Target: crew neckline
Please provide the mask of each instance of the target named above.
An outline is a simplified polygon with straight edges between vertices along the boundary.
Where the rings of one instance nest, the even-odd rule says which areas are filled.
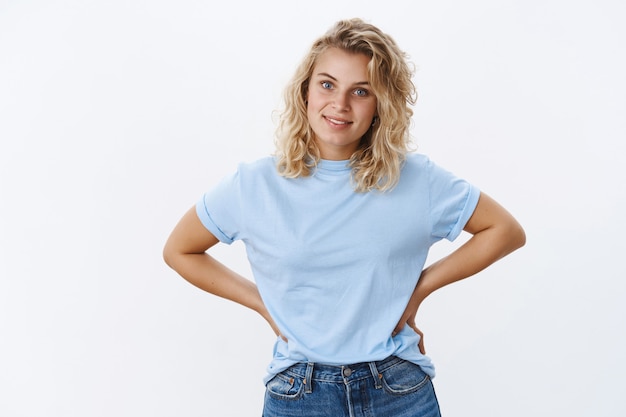
[[[320,159],[317,164],[317,170],[322,171],[337,173],[349,171],[351,170],[351,167],[349,166],[350,160],[330,160]]]

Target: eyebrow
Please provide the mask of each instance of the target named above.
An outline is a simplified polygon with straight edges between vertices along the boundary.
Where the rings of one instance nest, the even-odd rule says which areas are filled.
[[[331,75],[327,73],[318,73],[317,76],[320,76],[329,78],[336,82],[338,81],[336,78]],[[355,85],[359,86],[361,85],[365,85],[369,86],[370,85],[368,81],[362,81],[352,84]]]

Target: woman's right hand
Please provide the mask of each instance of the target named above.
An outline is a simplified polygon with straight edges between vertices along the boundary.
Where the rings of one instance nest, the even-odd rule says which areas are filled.
[[[247,307],[261,314],[268,322],[275,333],[280,336],[280,331],[267,311],[259,293],[256,284],[233,271],[208,254],[207,250],[216,245],[219,241],[213,234],[204,227],[197,215],[193,206],[180,220],[170,235],[164,247],[163,254],[165,262],[185,279],[195,286],[214,295],[230,300]]]

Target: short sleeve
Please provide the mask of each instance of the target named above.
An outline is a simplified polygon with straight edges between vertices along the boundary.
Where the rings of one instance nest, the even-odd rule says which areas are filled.
[[[196,203],[196,212],[202,224],[223,243],[230,244],[237,239],[240,234],[241,220],[240,188],[239,185],[239,175],[237,172],[220,180],[217,186],[205,193],[201,199]]]
[[[440,239],[444,238],[451,241],[457,238],[460,234],[476,208],[480,194],[480,190],[465,180],[457,177],[450,172],[429,161],[429,183],[430,207],[432,230],[432,235],[436,238]]]

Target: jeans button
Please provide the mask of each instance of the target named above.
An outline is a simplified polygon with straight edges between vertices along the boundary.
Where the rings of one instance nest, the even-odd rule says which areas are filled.
[[[351,369],[346,367],[346,368],[343,369],[343,375],[344,377],[348,377],[352,374],[352,370]]]

